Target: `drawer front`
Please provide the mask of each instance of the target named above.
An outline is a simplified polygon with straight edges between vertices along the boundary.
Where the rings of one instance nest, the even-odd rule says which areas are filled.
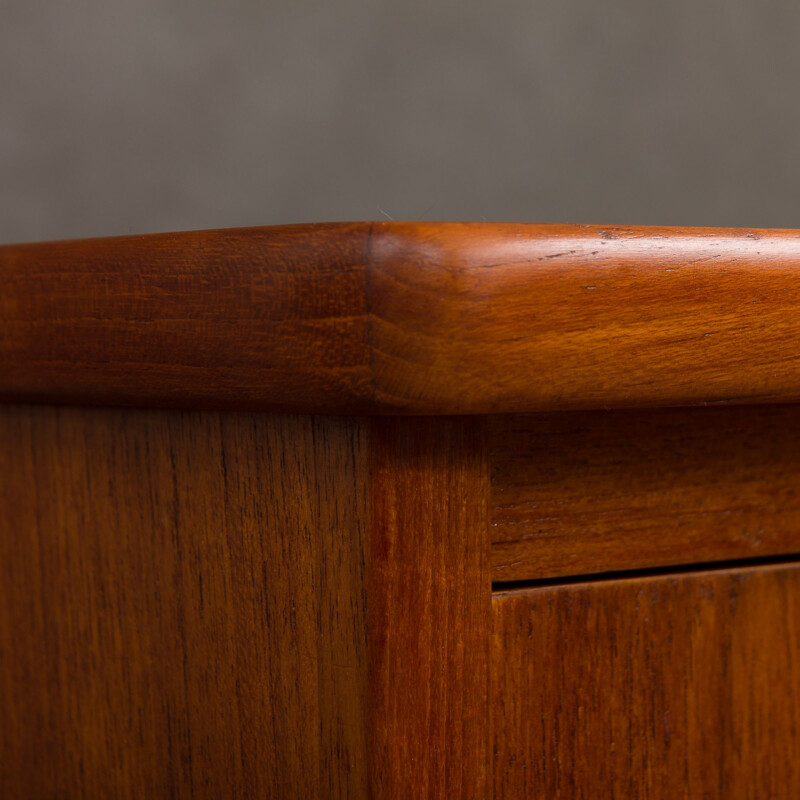
[[[492,726],[495,796],[521,798],[796,798],[800,789],[800,565],[769,566],[547,586],[496,594],[493,599],[492,670]]]
[[[800,552],[800,405],[513,415],[490,418],[492,580],[515,581],[784,555]]]

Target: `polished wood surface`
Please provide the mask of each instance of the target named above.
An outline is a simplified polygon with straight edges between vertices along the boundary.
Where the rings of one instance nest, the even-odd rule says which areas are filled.
[[[791,798],[800,786],[800,376],[794,352],[800,333],[800,231],[387,222],[287,226],[0,247],[0,649],[0,797],[238,797],[468,800],[494,797]]]
[[[13,400],[121,405],[222,408],[343,409],[360,407],[371,392],[364,283],[368,227],[319,225],[127,237],[0,247],[0,397]]]
[[[524,580],[759,557],[800,552],[800,406],[768,405],[715,408],[696,408],[494,416],[490,420],[492,580],[496,581]]]
[[[371,755],[376,773],[375,798],[482,798],[490,796],[488,705],[489,632],[491,624],[491,591],[487,547],[488,479],[486,454],[485,419],[425,419],[376,421],[372,446],[370,585],[367,597],[370,664]]]
[[[0,399],[19,401],[361,413],[461,414],[592,408],[800,400],[800,377],[793,344],[800,336],[800,235],[799,231],[605,227],[601,226],[378,222],[289,226],[0,246]]]
[[[0,796],[6,798],[59,797],[358,797],[367,790],[366,663],[361,525],[365,503],[366,444],[350,421],[329,419],[3,407],[0,414]]]
[[[495,798],[638,798],[642,800],[796,798],[800,784],[800,691],[796,674],[800,660],[800,566],[794,565],[544,587],[495,596],[492,659],[492,725]]]
[[[487,542],[488,484],[485,419],[383,420],[209,413],[0,406],[0,797],[79,797],[474,798],[489,792],[488,661],[491,602]]]

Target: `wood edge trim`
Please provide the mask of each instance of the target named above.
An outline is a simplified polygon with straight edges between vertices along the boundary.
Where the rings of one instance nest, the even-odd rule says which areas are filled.
[[[0,401],[230,409],[332,414],[415,415],[511,413],[560,410],[800,401],[800,372],[792,369],[792,340],[800,338],[800,321],[792,302],[800,292],[800,231],[784,230],[459,223],[367,222],[279,226],[0,246]],[[264,277],[272,267],[270,247],[289,283],[263,288],[258,300],[278,306],[278,319],[251,319],[236,340],[236,316],[246,307],[254,274]],[[321,291],[341,295],[344,323],[331,332],[294,297]],[[207,315],[204,345],[216,361],[192,353],[194,328],[180,329],[179,317],[189,309]],[[218,282],[186,299],[166,278],[177,257],[182,263],[181,280],[212,277]],[[114,283],[141,293],[135,311],[160,323],[163,332],[135,328],[132,309],[113,294]],[[87,320],[93,314],[92,337],[63,343],[70,316]],[[118,368],[88,345],[105,337],[113,346]],[[607,290],[603,299],[587,290],[586,275]],[[211,298],[220,285],[229,292],[215,305]],[[163,330],[185,338],[180,351]],[[320,356],[327,334],[337,341]]]

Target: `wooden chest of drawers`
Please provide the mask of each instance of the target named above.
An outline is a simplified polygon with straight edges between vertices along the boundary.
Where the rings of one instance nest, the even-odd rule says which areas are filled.
[[[800,232],[376,223],[206,232],[0,247],[0,789],[2,797],[795,798],[800,792],[800,407],[800,375],[794,353],[800,337]]]

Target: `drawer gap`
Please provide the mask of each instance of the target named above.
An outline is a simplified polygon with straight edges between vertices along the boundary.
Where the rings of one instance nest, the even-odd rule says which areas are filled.
[[[521,589],[563,586],[648,577],[679,575],[735,569],[740,569],[783,565],[800,564],[800,554],[789,554],[781,556],[777,556],[686,564],[640,569],[624,570],[541,579],[509,581],[492,581],[492,594],[500,594]]]

